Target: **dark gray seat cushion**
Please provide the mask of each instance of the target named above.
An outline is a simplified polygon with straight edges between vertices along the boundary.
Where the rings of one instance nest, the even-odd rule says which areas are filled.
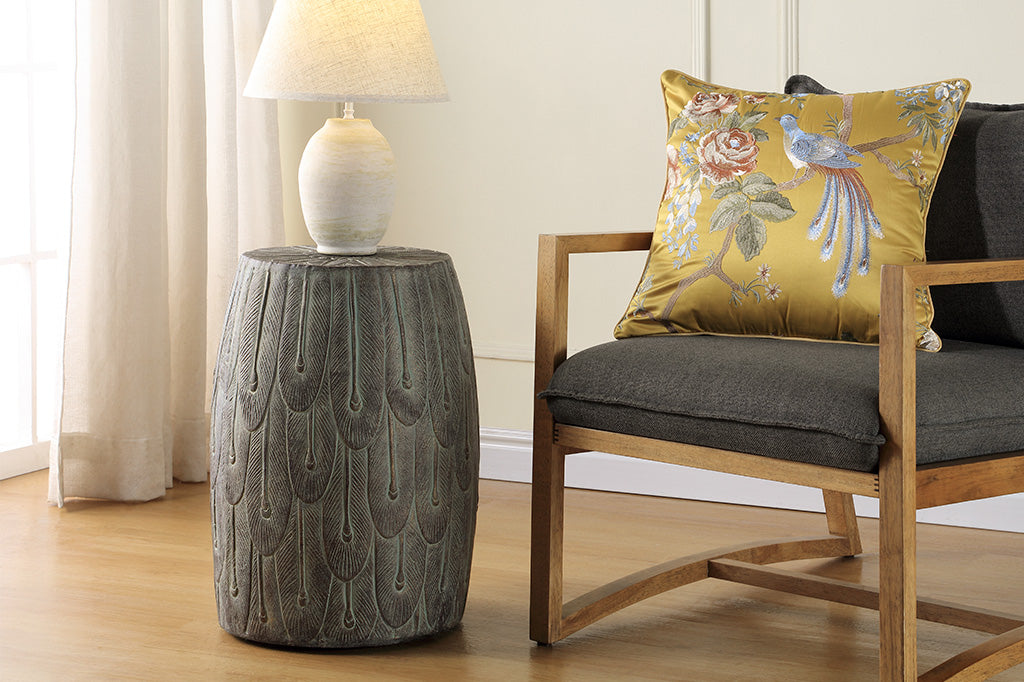
[[[561,423],[861,471],[877,471],[879,446],[883,443],[878,416],[878,350],[876,346],[758,338],[666,335],[631,338],[599,345],[571,356],[557,370],[543,396],[556,420]],[[947,340],[940,353],[917,353],[918,389],[918,463],[925,463],[1024,449],[1024,349]]]
[[[1003,105],[968,102],[949,145],[945,162],[937,181],[927,219],[926,252],[928,260],[950,260],[1024,257],[1024,104]],[[941,337],[1024,347],[1024,281],[936,287],[931,288],[936,314],[932,327]],[[836,94],[811,77],[796,74],[784,86],[787,93]]]

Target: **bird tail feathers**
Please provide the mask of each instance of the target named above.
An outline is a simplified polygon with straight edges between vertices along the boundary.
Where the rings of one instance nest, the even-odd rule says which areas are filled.
[[[859,172],[852,168],[832,168],[822,167],[818,169],[825,175],[825,187],[820,205],[808,229],[808,239],[815,240],[825,233],[820,253],[822,262],[831,260],[841,231],[843,241],[840,260],[832,290],[833,295],[837,298],[844,296],[848,288],[855,257],[857,274],[866,275],[870,268],[870,235],[883,238],[882,226],[874,211],[870,194]]]

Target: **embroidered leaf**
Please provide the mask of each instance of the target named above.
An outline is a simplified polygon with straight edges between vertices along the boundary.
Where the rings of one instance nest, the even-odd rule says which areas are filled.
[[[724,118],[720,127],[726,129],[739,128],[742,121],[742,115],[738,111],[734,111]]]
[[[760,253],[767,240],[767,229],[764,222],[756,216],[750,213],[746,213],[739,218],[736,233],[736,243],[745,260],[749,261]]]
[[[748,202],[746,197],[740,192],[736,192],[728,195],[719,203],[711,217],[710,222],[710,231],[713,232],[726,229],[737,222],[742,214],[748,212]]]
[[[742,130],[749,132],[753,130],[758,123],[767,116],[767,112],[753,112],[745,117],[738,127]]]
[[[761,142],[769,140],[769,136],[767,132],[760,128],[755,127],[750,131],[756,141]]]
[[[740,181],[733,180],[717,186],[710,197],[713,199],[721,199],[728,195],[740,191]]]
[[[781,222],[789,219],[796,213],[791,204],[790,200],[777,191],[768,191],[758,196],[756,200],[752,201],[750,205],[750,210],[758,217],[774,222]]]
[[[846,126],[845,120],[830,113],[827,113],[827,119],[828,119],[823,128],[823,129],[829,136],[840,139],[842,138],[842,134]]]
[[[769,176],[762,172],[755,172],[741,179],[742,190],[748,197],[755,198],[760,194],[775,190],[776,184]]]
[[[677,130],[685,127],[689,122],[688,118],[683,113],[679,113],[669,126],[668,138],[671,138]]]

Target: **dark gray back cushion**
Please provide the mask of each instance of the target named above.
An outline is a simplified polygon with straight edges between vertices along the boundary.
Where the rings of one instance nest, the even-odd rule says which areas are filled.
[[[937,181],[927,220],[926,252],[928,260],[950,260],[1024,257],[1024,104],[1003,105],[968,102],[949,145],[945,163]],[[933,328],[941,337],[1024,348],[1024,282],[933,287],[932,292],[935,309]],[[837,94],[806,75],[796,75],[787,80],[785,93]]]

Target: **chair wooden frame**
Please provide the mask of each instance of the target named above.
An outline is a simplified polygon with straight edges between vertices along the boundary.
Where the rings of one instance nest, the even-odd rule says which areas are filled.
[[[986,260],[882,266],[879,368],[880,416],[886,443],[881,448],[879,473],[857,472],[559,424],[555,422],[543,399],[534,400],[530,637],[540,644],[551,644],[624,607],[676,587],[711,577],[875,609],[880,613],[880,679],[885,680],[981,680],[1024,661],[1024,617],[916,597],[916,509],[1024,491],[1024,451],[925,466],[916,466],[916,389],[913,300],[916,286],[1024,280],[1024,260]],[[821,488],[824,496],[828,534],[817,537],[775,540],[695,554],[639,571],[563,604],[562,550],[565,456],[584,451],[598,451]],[[535,372],[535,395],[547,386],[556,368],[567,356],[569,254],[648,250],[652,232],[540,235],[539,248]],[[880,498],[880,589],[766,566],[795,559],[855,555],[862,551],[852,497],[853,493]],[[998,635],[917,676],[916,622],[918,618]]]

